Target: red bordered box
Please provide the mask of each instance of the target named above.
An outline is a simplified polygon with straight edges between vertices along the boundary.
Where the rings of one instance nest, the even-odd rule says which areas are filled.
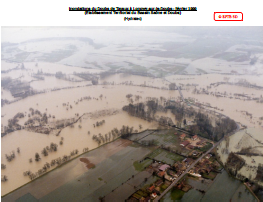
[[[243,21],[243,13],[241,12],[214,12],[214,20],[217,21]],[[222,19],[224,18],[218,19],[217,15],[218,17],[218,14],[222,16],[225,15],[232,15],[232,14],[239,17],[237,18],[239,19],[230,18],[232,19]],[[241,16],[241,20],[240,18]]]

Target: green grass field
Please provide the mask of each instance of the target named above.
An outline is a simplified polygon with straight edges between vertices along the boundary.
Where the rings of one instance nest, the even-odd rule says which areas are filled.
[[[142,171],[146,168],[145,167],[149,166],[152,162],[152,160],[148,159],[145,160],[140,163],[139,161],[135,161],[133,164],[134,168],[138,171]]]
[[[171,152],[169,152],[163,149],[160,148],[154,151],[149,155],[148,156],[148,157],[156,160],[159,161],[166,163],[171,165],[178,161],[181,161],[185,158],[182,156],[178,155]]]
[[[217,173],[213,172],[208,173],[210,174],[203,174],[202,177],[205,177],[203,178],[214,180],[214,179],[217,175]]]

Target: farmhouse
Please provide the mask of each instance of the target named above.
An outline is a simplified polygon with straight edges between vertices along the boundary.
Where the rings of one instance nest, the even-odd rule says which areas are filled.
[[[184,141],[179,145],[185,147],[186,146],[191,143],[188,141]]]
[[[186,136],[186,134],[182,134],[181,136],[180,134],[180,139],[183,140]]]
[[[164,171],[168,168],[170,168],[170,166],[166,164],[165,164],[159,167],[159,169],[160,171]]]
[[[198,138],[197,134],[196,136],[195,134],[192,138],[193,141],[197,140]]]
[[[149,187],[148,190],[148,191],[152,193],[155,188],[154,184],[153,186]]]
[[[192,149],[196,148],[194,146],[190,144],[189,146],[188,144],[188,148],[192,150]]]
[[[159,171],[157,175],[160,177],[162,177],[166,174],[165,173],[164,171],[160,171],[160,173]]]
[[[156,193],[152,193],[151,197],[152,195],[152,198],[156,198],[157,196],[157,194]]]

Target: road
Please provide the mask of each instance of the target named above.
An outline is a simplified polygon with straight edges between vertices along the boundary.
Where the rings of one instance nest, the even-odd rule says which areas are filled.
[[[183,102],[185,102],[183,95],[181,91],[180,86],[176,86],[176,85],[175,83],[175,87],[177,87],[177,91],[178,90],[180,95]],[[170,83],[173,83],[171,82],[165,78],[164,79],[164,80]]]
[[[172,187],[174,187],[175,184],[183,178],[185,174],[187,174],[189,170],[195,166],[200,160],[210,152],[222,142],[225,138],[230,136],[234,134],[238,131],[239,131],[240,127],[237,123],[237,127],[234,131],[227,135],[219,141],[213,145],[210,149],[201,156],[193,163],[188,167],[184,173],[183,173],[174,181],[172,183],[161,195],[154,199],[154,202],[156,202],[160,200]]]
[[[193,163],[187,168],[185,172],[180,175],[177,179],[173,181],[171,185],[159,196],[155,199],[153,200],[157,202],[158,201],[174,186],[184,175],[188,173],[188,171],[192,168],[206,155],[217,146],[221,143],[222,140],[218,142],[205,153],[201,156]]]
[[[154,202],[156,202],[160,200],[171,188],[175,186],[177,182],[181,180],[189,171],[191,169],[205,156],[221,143],[225,138],[230,136],[237,132],[240,128],[241,127],[237,124],[236,123],[237,127],[234,131],[227,135],[219,141],[213,145],[210,149],[201,156],[185,170],[185,172],[181,174],[178,178],[171,183],[171,184],[161,195],[154,199]],[[181,96],[184,102],[186,101],[183,98],[184,98],[180,90],[180,87],[177,87]],[[218,114],[220,114],[226,117],[228,117],[227,116],[220,113]],[[166,80],[167,81],[171,83],[170,81]],[[199,108],[199,107],[195,105],[195,106]]]

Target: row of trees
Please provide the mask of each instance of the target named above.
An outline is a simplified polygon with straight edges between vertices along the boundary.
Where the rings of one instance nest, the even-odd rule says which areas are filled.
[[[98,145],[100,145],[115,139],[115,138],[120,137],[125,138],[125,139],[130,137],[130,135],[134,132],[138,133],[138,130],[134,130],[134,128],[133,127],[125,126],[123,125],[121,129],[119,130],[116,128],[113,129],[108,133],[104,135],[103,136],[100,132],[98,135],[93,135],[92,139],[98,143]],[[139,125],[140,129],[142,128],[141,124],[140,126]]]
[[[79,152],[77,149],[72,151],[71,151],[69,155],[65,155],[52,160],[51,161],[50,163],[46,162],[41,169],[34,173],[29,170],[24,172],[24,176],[30,176],[28,177],[32,180],[40,176],[49,170],[51,167],[58,166],[70,160],[72,156],[74,156],[78,154]],[[40,157],[38,153],[36,153],[36,158],[40,160]],[[88,148],[84,148],[86,152],[88,149]]]
[[[50,152],[57,151],[57,149],[58,145],[52,142],[50,145],[51,146],[48,146],[44,147],[42,151],[41,150],[41,154],[45,155],[43,156],[48,156],[49,151]],[[40,155],[38,154],[40,153],[36,153],[35,156],[35,161],[40,161],[41,159]],[[30,158],[29,160],[30,164],[32,162],[32,158]],[[61,142],[63,140],[62,138]]]
[[[113,130],[108,133],[104,135],[103,136],[100,132],[98,135],[93,135],[92,139],[98,143],[98,145],[101,145],[103,142],[103,144],[107,142],[111,141],[111,139],[114,139],[119,136],[119,134],[118,136],[119,132],[117,128],[114,128]]]
[[[97,127],[102,125],[105,124],[105,120],[101,120],[103,121],[97,121],[96,124],[93,124],[94,127]]]

